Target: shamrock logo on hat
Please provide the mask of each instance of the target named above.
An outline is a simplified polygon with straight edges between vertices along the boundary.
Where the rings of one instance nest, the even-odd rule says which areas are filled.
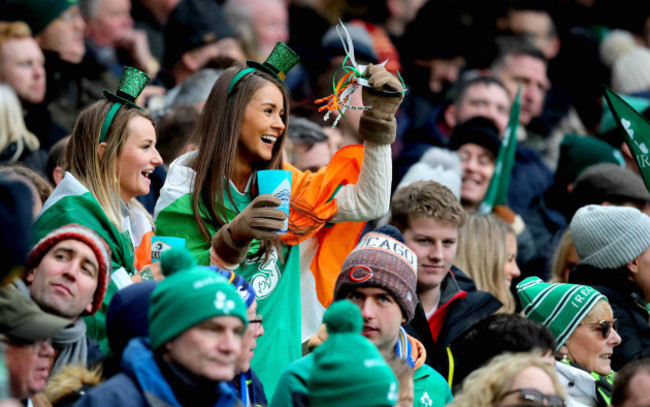
[[[420,401],[422,404],[429,407],[433,405],[433,402],[429,396],[427,392],[425,392],[421,398]]]
[[[217,309],[222,310],[225,314],[229,314],[234,308],[235,307],[235,303],[231,300],[227,299],[226,295],[222,292],[218,291],[216,295],[216,298],[214,304]]]

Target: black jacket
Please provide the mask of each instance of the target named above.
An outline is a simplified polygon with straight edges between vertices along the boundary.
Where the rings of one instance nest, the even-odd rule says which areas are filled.
[[[450,360],[448,346],[453,356],[453,341],[479,320],[501,308],[503,304],[490,293],[477,290],[472,280],[460,270],[453,265],[451,270],[443,280],[441,286],[439,309],[449,303],[448,310],[437,341],[434,341],[426,316],[421,303],[417,305],[414,318],[405,327],[407,333],[419,340],[425,347],[427,354],[425,363],[433,368],[449,381],[450,367],[457,363],[456,359]],[[466,296],[462,296],[463,291]]]
[[[622,340],[621,344],[615,347],[612,359],[612,367],[616,372],[628,362],[633,360],[650,357],[650,330],[649,315],[647,310],[643,290],[627,278],[629,271],[625,266],[618,269],[598,269],[592,266],[584,265],[577,265],[569,275],[569,283],[588,285],[597,290],[607,297],[613,310],[614,316],[618,321],[618,332]]]

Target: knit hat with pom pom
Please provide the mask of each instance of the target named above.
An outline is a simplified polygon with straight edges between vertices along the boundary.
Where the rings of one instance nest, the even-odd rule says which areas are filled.
[[[603,63],[611,68],[611,86],[614,91],[627,94],[648,91],[650,88],[650,50],[646,47],[638,45],[630,32],[621,30],[614,30],[606,36],[601,45],[600,52]]]
[[[154,350],[172,340],[187,330],[212,317],[225,316],[233,316],[241,319],[245,326],[249,323],[246,314],[246,306],[234,287],[225,278],[208,267],[197,266],[195,260],[189,251],[184,248],[174,248],[164,252],[161,258],[161,269],[166,278],[158,283],[151,296],[149,312],[149,334]]]
[[[394,406],[398,398],[398,383],[391,369],[372,342],[361,335],[363,320],[358,307],[348,300],[341,300],[333,303],[326,311],[323,322],[328,326],[329,338],[314,350],[314,363],[308,383],[309,406],[345,406],[352,405],[361,407],[368,406]]]

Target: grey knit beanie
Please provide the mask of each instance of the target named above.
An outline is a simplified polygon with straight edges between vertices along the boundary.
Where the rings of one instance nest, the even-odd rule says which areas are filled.
[[[650,218],[636,208],[611,206],[588,205],[578,210],[571,221],[570,228],[575,247],[582,264],[586,264],[602,269],[617,268],[623,266],[637,257],[650,246]]]

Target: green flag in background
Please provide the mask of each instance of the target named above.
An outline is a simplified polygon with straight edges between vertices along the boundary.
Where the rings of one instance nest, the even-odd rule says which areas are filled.
[[[621,130],[624,136],[624,140],[633,155],[638,166],[647,189],[650,191],[650,122],[635,110],[616,93],[605,87],[605,97],[609,105],[618,126]]]
[[[520,88],[519,88],[511,109],[508,125],[502,138],[502,143],[496,160],[494,173],[487,190],[483,201],[479,207],[478,212],[482,214],[491,213],[495,205],[507,205],[507,194],[513,167],[517,142],[516,136],[519,122],[520,104]]]

